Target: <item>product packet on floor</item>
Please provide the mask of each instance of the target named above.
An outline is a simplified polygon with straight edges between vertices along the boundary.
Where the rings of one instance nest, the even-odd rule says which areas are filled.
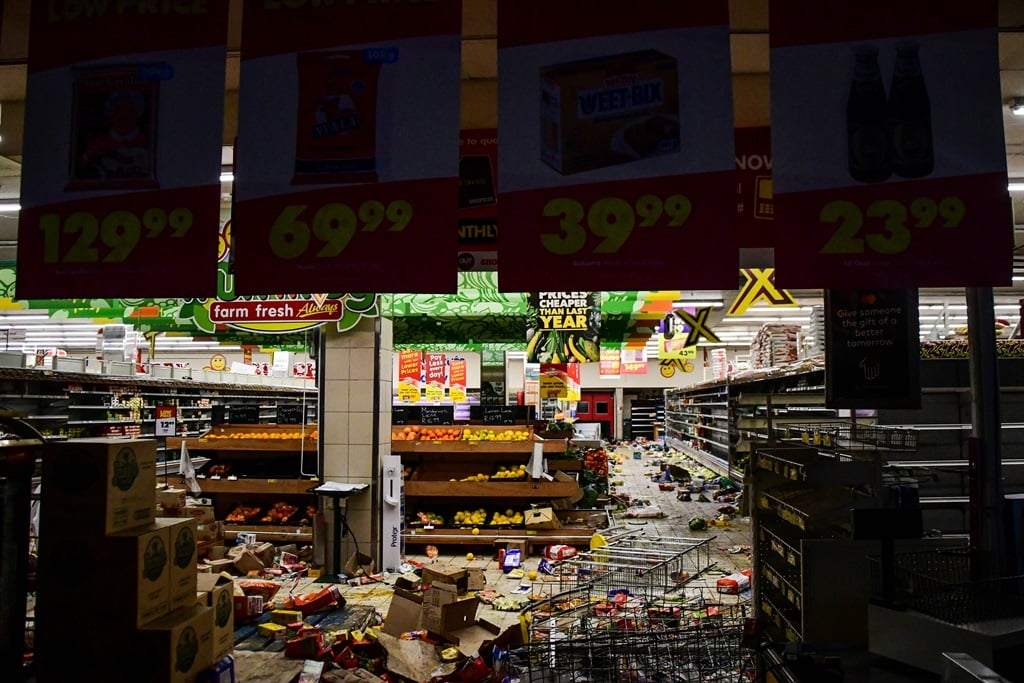
[[[515,549],[506,551],[502,568],[504,573],[508,573],[514,569],[518,568],[521,564],[521,550]]]

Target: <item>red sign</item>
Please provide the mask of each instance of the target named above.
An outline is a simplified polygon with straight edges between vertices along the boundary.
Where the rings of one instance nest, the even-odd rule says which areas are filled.
[[[733,288],[738,257],[734,231],[735,201],[731,82],[727,3],[668,3],[651,0],[626,3],[609,0],[552,3],[540,0],[498,0],[499,82],[499,218],[502,225],[515,227],[514,239],[499,240],[499,287],[504,291],[559,290],[570,272],[574,286],[585,290]],[[679,243],[701,256],[680,266]]]
[[[459,242],[459,271],[496,271],[497,265],[497,129],[470,129],[461,131],[460,146]]]
[[[622,349],[622,363],[621,370],[623,375],[635,374],[642,375],[646,375],[648,370],[645,347],[638,349]]]
[[[234,209],[235,289],[246,295],[291,291],[455,292],[457,282],[455,225],[457,221],[461,3],[457,0],[439,0],[421,3],[251,3],[243,15],[236,192]]]
[[[602,348],[600,351],[599,376],[611,378],[619,377],[621,373],[621,349],[606,349]]]
[[[770,11],[773,179],[776,213],[786,228],[786,239],[775,244],[776,284],[788,288],[1002,286],[1011,284],[1013,239],[1003,136],[995,0],[967,4],[950,0],[912,0],[896,3],[868,0],[852,6],[837,2],[809,3],[794,0],[772,0]]]
[[[428,353],[424,355],[425,363],[425,369],[424,374],[425,384],[429,386],[444,387],[446,383],[446,355],[442,353]]]
[[[774,205],[771,168],[772,162],[770,148],[770,127],[737,128],[735,132],[736,152],[737,231],[740,248],[774,248]]]
[[[224,80],[228,3],[85,3],[57,0],[32,3],[18,246],[17,298],[118,297],[210,297],[216,294],[216,248],[219,219]]]
[[[339,320],[343,313],[343,303],[335,299],[328,299],[319,304],[313,300],[297,299],[270,299],[261,301],[242,300],[224,301],[216,300],[210,304],[210,321],[220,324],[267,322],[328,321]]]

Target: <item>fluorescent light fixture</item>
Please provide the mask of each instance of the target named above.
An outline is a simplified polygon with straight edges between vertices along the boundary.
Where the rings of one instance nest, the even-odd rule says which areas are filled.
[[[1008,190],[1011,192],[1024,192],[1024,182],[1016,179],[1012,179],[1008,185]]]
[[[0,202],[0,212],[17,212],[21,210],[21,206],[20,203],[14,202]]]
[[[49,315],[31,314],[10,314],[8,315],[0,315],[0,322],[17,322],[40,321],[50,320]]]
[[[714,308],[720,308],[724,306],[723,302],[720,300],[715,301],[707,300],[695,300],[691,301],[687,300],[682,300],[680,301],[675,301],[672,305],[673,309],[700,308],[705,308],[709,307]]]
[[[233,182],[234,178],[234,174],[231,172],[222,172],[219,177],[220,178],[220,182],[224,183]]]
[[[1024,116],[1024,97],[1013,97],[1009,105],[1009,108],[1012,114],[1019,116]]]

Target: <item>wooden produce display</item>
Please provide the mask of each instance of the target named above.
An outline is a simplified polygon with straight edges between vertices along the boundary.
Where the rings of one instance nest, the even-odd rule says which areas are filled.
[[[579,470],[579,461],[568,457],[556,458],[567,450],[565,440],[543,440],[534,435],[532,427],[523,425],[505,426],[460,425],[437,427],[414,426],[393,426],[391,449],[394,454],[401,455],[405,473],[404,489],[410,517],[405,536],[408,543],[488,545],[514,541],[543,544],[557,541],[587,543],[593,532],[592,528],[527,529],[523,524],[466,523],[455,508],[496,508],[486,516],[493,521],[495,511],[522,511],[533,505],[542,505],[555,500],[576,498],[581,494],[578,482],[563,470]],[[554,479],[531,477],[525,470],[537,443],[541,445]],[[442,510],[435,517],[441,521],[435,524],[424,524],[418,513],[430,509]],[[553,462],[566,465],[565,469],[552,466]],[[504,520],[513,517],[499,514]]]
[[[210,458],[198,474],[198,482],[203,494],[213,497],[216,518],[225,522],[225,535],[230,538],[241,532],[256,532],[263,540],[312,541],[312,523],[316,510],[316,497],[307,491],[319,483],[317,478],[302,473],[316,471],[318,430],[316,425],[242,424],[224,424],[215,426],[197,438],[168,438],[168,450],[180,450],[183,441],[190,454]]]

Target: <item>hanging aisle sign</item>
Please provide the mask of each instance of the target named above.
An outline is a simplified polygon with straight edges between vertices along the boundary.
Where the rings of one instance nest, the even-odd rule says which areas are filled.
[[[965,3],[954,0],[909,0],[897,3],[880,0],[862,2],[775,0],[770,3],[772,155],[776,216],[788,235],[775,246],[778,285],[789,288],[1008,286],[1011,281],[1013,239],[1004,142],[995,0]]]
[[[427,353],[423,355],[424,361],[424,372],[425,400],[429,402],[439,402],[445,400],[445,390],[447,386],[447,356],[443,353]]]
[[[422,366],[423,356],[420,351],[412,350],[403,350],[398,352],[398,374],[397,395],[400,401],[414,403],[420,400],[420,389],[422,382]]]
[[[570,275],[574,284],[588,290],[674,289],[717,289],[733,287],[738,258],[733,226],[736,212],[735,173],[728,17],[728,4],[723,0],[699,3],[599,0],[550,3],[542,0],[498,0],[499,221],[503,228],[499,243],[499,284],[502,291],[556,290]],[[685,252],[700,255],[688,262]]]
[[[449,365],[450,369],[450,383],[449,396],[452,403],[463,403],[467,402],[467,361],[463,358],[452,358]]]
[[[353,288],[378,292],[455,292],[459,179],[458,165],[461,3],[457,0],[415,3],[248,3],[243,16],[235,204],[233,218],[236,247],[236,289],[243,294],[335,291]]]
[[[460,148],[459,236],[458,262],[460,271],[497,271],[497,190],[496,173],[497,151],[497,131],[493,129],[470,129],[461,131]]]
[[[228,3],[88,3],[53,0],[32,3],[18,242],[17,298],[210,296],[216,292],[216,250],[220,203],[220,181]]]
[[[600,292],[571,291],[567,292],[532,292],[527,295],[527,362],[558,363],[598,362],[600,358],[600,339],[601,315]]]

